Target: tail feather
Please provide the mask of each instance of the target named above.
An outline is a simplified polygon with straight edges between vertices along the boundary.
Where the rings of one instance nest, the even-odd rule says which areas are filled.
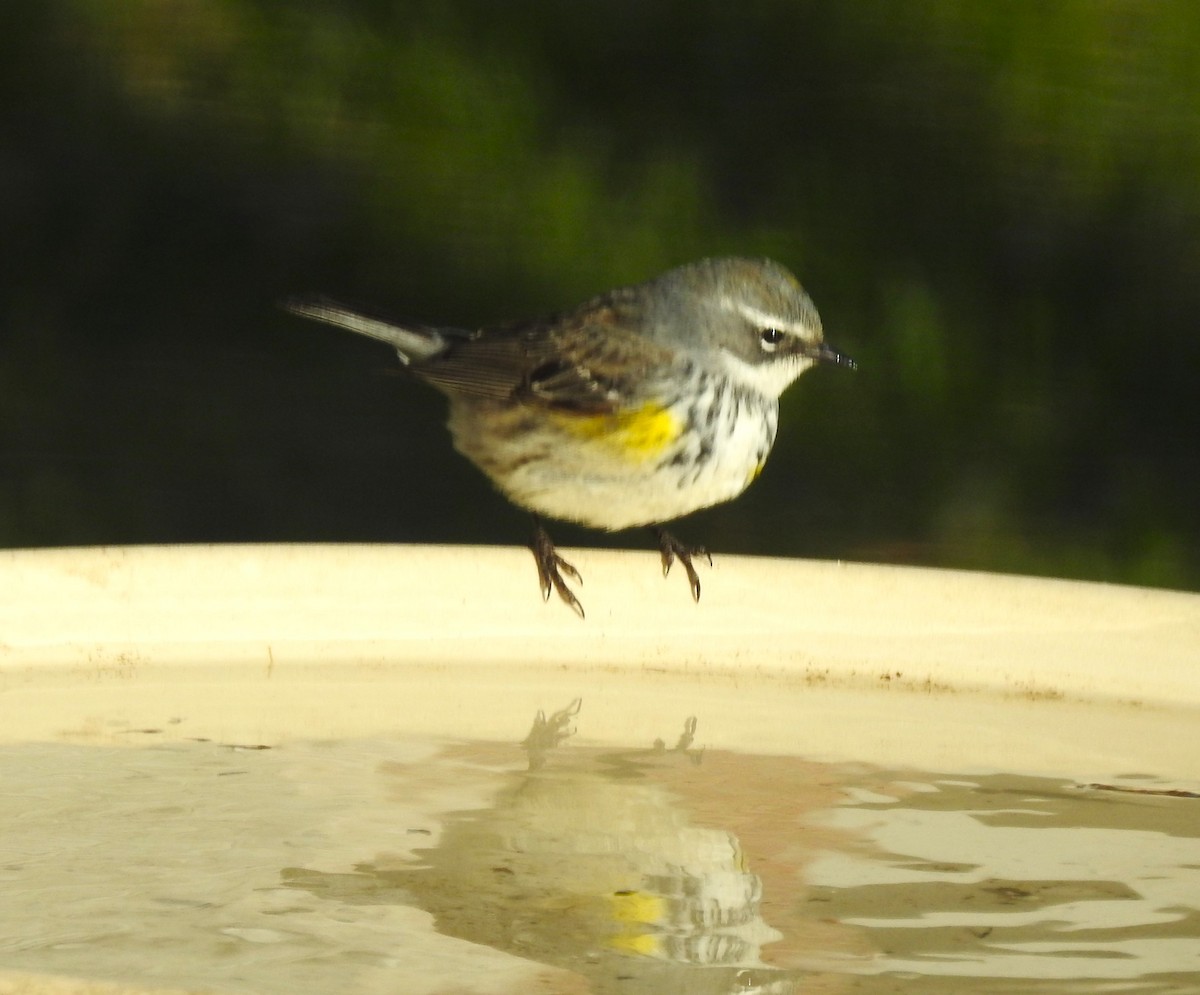
[[[445,337],[436,328],[414,324],[398,324],[392,321],[371,316],[324,297],[291,298],[281,302],[284,309],[299,316],[334,326],[384,342],[392,346],[406,365],[413,361],[421,361],[429,358],[443,350],[447,344]]]

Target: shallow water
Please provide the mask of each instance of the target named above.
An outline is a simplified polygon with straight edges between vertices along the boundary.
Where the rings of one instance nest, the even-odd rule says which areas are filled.
[[[576,714],[570,709],[537,723],[525,744],[398,739],[262,744],[168,740],[169,732],[129,730],[130,747],[43,743],[0,746],[0,971],[20,972],[30,992],[43,990],[28,975],[72,976],[131,986],[229,992],[690,992],[1175,992],[1200,990],[1200,798],[1151,793],[1172,787],[1133,777],[1100,786],[1018,775],[921,772],[704,750],[694,719],[667,722],[660,743],[600,748],[567,737]]]

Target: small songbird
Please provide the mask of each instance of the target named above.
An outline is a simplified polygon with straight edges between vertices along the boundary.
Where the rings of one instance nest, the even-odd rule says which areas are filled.
[[[701,587],[692,558],[709,555],[703,547],[686,546],[661,527],[662,523],[738,496],[759,474],[776,438],[779,396],[799,375],[820,361],[854,367],[854,363],[826,344],[816,307],[793,275],[767,259],[715,258],[680,266],[648,282],[607,292],[567,312],[470,331],[382,319],[324,298],[296,298],[284,303],[290,312],[380,340],[394,347],[407,370],[449,397],[449,426],[455,447],[485,473],[508,500],[534,514],[533,549],[544,599],[553,591],[582,618],[584,609],[563,578],[581,581],[578,571],[558,554],[541,521],[542,515],[609,531],[650,525],[659,539],[664,575],[677,557],[687,572],[693,597],[698,601]]]

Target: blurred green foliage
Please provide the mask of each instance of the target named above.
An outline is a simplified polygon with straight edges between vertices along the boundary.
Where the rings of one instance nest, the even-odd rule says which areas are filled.
[[[740,501],[679,527],[721,550],[927,563],[1194,588],[1200,586],[1200,453],[1194,383],[1200,357],[1200,9],[1188,0],[1008,0],[881,0],[720,3],[677,0],[550,3],[211,0],[9,0],[0,16],[0,212],[5,232],[0,288],[0,543],[17,545],[180,540],[366,540],[519,541],[524,526],[447,445],[438,397],[388,375],[387,353],[279,314],[273,302],[292,291],[322,290],[428,321],[468,325],[554,310],[706,254],[769,254],[797,271],[820,306],[830,340],[860,361],[860,373],[813,372],[787,396],[778,447],[762,479]]]

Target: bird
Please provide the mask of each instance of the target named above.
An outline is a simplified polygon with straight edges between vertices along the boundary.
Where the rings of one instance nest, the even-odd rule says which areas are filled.
[[[712,557],[706,547],[684,544],[664,528],[666,522],[739,496],[761,472],[776,438],[781,393],[817,363],[854,368],[855,362],[825,343],[819,312],[798,279],[781,264],[765,258],[718,257],[680,265],[648,281],[607,291],[570,310],[472,329],[434,326],[393,319],[322,296],[292,297],[281,304],[293,314],[390,344],[407,373],[441,391],[449,400],[448,426],[455,448],[484,473],[509,501],[533,515],[532,549],[544,601],[553,592],[582,619],[585,610],[568,582],[583,583],[579,571],[559,554],[543,522],[547,517],[607,531],[649,526],[658,540],[664,577],[677,559],[685,570],[693,599],[699,601],[701,584],[693,560]]]

